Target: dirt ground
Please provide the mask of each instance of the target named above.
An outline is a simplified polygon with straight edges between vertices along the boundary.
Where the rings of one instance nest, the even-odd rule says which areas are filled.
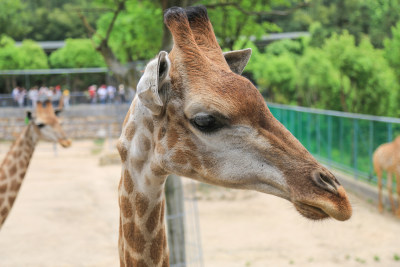
[[[254,192],[230,190],[205,186],[201,186],[198,194],[200,198],[198,202],[204,266],[377,266],[400,266],[400,220],[386,214],[382,215],[378,213],[375,207],[351,195],[354,212],[353,218],[346,222],[333,221],[313,222],[305,219],[298,214],[290,203],[275,197]],[[55,157],[52,144],[42,142],[37,147],[24,183],[12,212],[0,232],[0,267],[38,266],[118,266],[117,244],[118,222],[117,187],[120,174],[120,165],[111,165],[100,167],[98,150],[92,141],[76,141],[70,149],[59,148]],[[8,150],[10,143],[0,143],[0,161]]]

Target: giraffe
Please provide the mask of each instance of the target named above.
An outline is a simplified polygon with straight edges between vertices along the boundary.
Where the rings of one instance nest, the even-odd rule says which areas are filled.
[[[123,123],[121,135],[117,143],[122,165],[119,193],[120,218],[119,225],[119,253],[121,266],[169,266],[169,257],[164,224],[165,203],[163,188],[168,174],[173,174],[224,187],[254,190],[280,197],[292,202],[299,213],[308,218],[318,220],[330,217],[343,221],[351,217],[352,209],[344,189],[331,172],[318,163],[291,133],[273,117],[259,91],[241,74],[250,57],[251,49],[222,53],[217,41],[205,7],[193,7],[186,9],[175,7],[164,11],[164,22],[173,36],[174,46],[170,53],[161,51],[156,58],[149,62],[137,86],[137,92]]]
[[[378,208],[381,213],[383,212],[382,193],[382,175],[385,170],[387,174],[387,186],[392,212],[398,217],[400,217],[400,135],[392,142],[386,143],[381,145],[374,151],[372,161],[373,159],[373,166],[378,178],[378,196],[379,194]],[[397,212],[395,205],[392,193],[392,175],[395,174],[395,176],[397,187]]]
[[[19,191],[27,170],[37,142],[41,139],[54,142],[58,142],[64,147],[69,147],[72,143],[67,138],[60,124],[60,121],[57,116],[61,110],[54,110],[50,101],[46,101],[43,106],[43,102],[37,102],[36,111],[36,118],[34,118],[31,112],[27,110],[27,126],[23,129],[21,133],[13,143],[0,166],[0,230],[10,212]]]

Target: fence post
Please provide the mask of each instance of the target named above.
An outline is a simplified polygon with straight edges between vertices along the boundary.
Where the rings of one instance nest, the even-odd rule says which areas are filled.
[[[358,126],[357,119],[353,119],[353,133],[354,131],[353,138],[353,160],[354,176],[357,180],[357,173],[358,175],[357,168],[357,158],[358,142]]]
[[[168,243],[170,250],[170,256],[169,260],[171,265],[186,266],[185,243],[184,210],[184,201],[182,185],[181,178],[177,176],[173,175],[169,175],[166,182],[165,190],[167,211]]]
[[[388,138],[388,142],[392,142],[393,139],[392,134],[393,136],[392,125],[391,123],[386,124],[388,125],[387,132],[388,136],[387,134]]]
[[[369,148],[368,150],[370,162],[372,162],[373,145],[373,121],[369,121]],[[370,165],[370,169],[371,179],[373,176],[373,167],[371,163]]]
[[[328,161],[330,167],[332,160],[332,116],[328,115],[327,114],[328,118]]]

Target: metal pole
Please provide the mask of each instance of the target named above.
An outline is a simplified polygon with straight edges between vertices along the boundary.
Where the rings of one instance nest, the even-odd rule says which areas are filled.
[[[369,121],[369,148],[368,150],[370,162],[372,162],[373,145],[373,121]],[[370,168],[369,173],[370,171],[371,177],[372,179],[373,175],[373,168],[372,164],[369,164]]]
[[[357,155],[358,146],[357,148],[358,142],[358,123],[357,119],[353,119],[353,133],[354,131],[353,138],[353,161],[354,175],[357,180],[357,173],[358,175],[357,168],[357,159],[358,153]]]
[[[391,142],[393,140],[393,136],[392,136],[393,134],[392,123],[388,123],[387,126],[388,126],[387,128],[387,132],[388,142]]]
[[[332,159],[332,117],[330,116],[328,116],[328,162],[330,166]]]

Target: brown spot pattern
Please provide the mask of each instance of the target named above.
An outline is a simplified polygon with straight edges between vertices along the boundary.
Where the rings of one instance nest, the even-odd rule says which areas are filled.
[[[124,187],[126,191],[130,194],[133,190],[134,187],[132,179],[130,174],[128,170],[126,169],[124,172],[123,181],[124,179]]]
[[[10,190],[11,189],[13,191],[18,191],[21,185],[21,183],[14,180],[13,180],[11,184]]]
[[[152,172],[155,176],[159,176],[166,175],[166,172],[161,167],[156,164],[152,162],[150,168],[151,166],[151,170]]]
[[[0,181],[7,179],[6,178],[5,173],[3,169],[0,169]]]
[[[136,266],[139,267],[148,267],[148,266],[143,259],[140,259],[135,266],[136,267]]]
[[[168,148],[170,149],[175,146],[175,145],[177,142],[179,138],[178,134],[176,130],[172,128],[168,133],[167,144]]]
[[[122,163],[123,162],[125,162],[127,157],[127,151],[126,147],[121,143],[123,142],[118,142],[117,147],[118,150],[121,158]]]
[[[161,209],[161,203],[160,203],[155,206],[150,214],[146,223],[146,227],[149,233],[152,233],[158,224],[159,222],[160,213],[162,212]]]
[[[16,196],[9,196],[8,201],[10,204],[10,206],[12,206],[15,200]]]
[[[163,238],[165,234],[164,231],[164,229],[160,229],[156,236],[153,240],[150,249],[150,256],[154,264],[158,264],[160,262],[163,250]]]
[[[122,213],[125,218],[129,218],[133,215],[133,211],[132,206],[128,198],[123,196],[122,196],[120,200]]]
[[[139,139],[140,149],[143,151],[147,151],[149,150],[151,145],[150,141],[146,136],[142,134]]]
[[[3,203],[5,199],[4,198],[0,198],[0,208]]]
[[[141,171],[143,168],[143,164],[144,166],[145,161],[144,159],[132,158],[131,161],[131,163],[133,166],[137,171]]]
[[[125,262],[125,266],[128,267],[132,267],[136,266],[134,264],[134,259],[133,259],[128,251],[124,251],[125,256],[124,258]]]
[[[14,176],[17,171],[17,167],[15,163],[13,166],[12,164],[12,166],[9,170],[9,172],[10,176]]]
[[[141,193],[137,193],[136,195],[135,202],[135,207],[137,212],[139,216],[139,217],[143,217],[146,212],[148,208],[149,202],[148,198]]]
[[[5,193],[7,190],[8,184],[3,184],[5,185],[1,185],[0,188],[0,193]]]
[[[183,164],[181,165],[188,163],[187,158],[185,154],[182,150],[178,149],[173,155],[172,157],[172,161],[179,164]]]
[[[9,208],[5,207],[1,210],[1,213],[0,213],[2,216],[6,216],[8,213],[8,209]]]
[[[142,234],[139,229],[133,222],[129,222],[129,223],[124,224],[123,229],[124,236],[129,246],[135,251],[139,253],[143,253],[145,246],[146,242]]]
[[[154,130],[154,126],[153,121],[149,118],[145,118],[143,124],[144,122],[144,125],[149,131],[150,132],[152,133]]]
[[[127,127],[126,126],[125,135],[128,141],[131,141],[135,133],[135,126],[133,122],[131,122]]]

